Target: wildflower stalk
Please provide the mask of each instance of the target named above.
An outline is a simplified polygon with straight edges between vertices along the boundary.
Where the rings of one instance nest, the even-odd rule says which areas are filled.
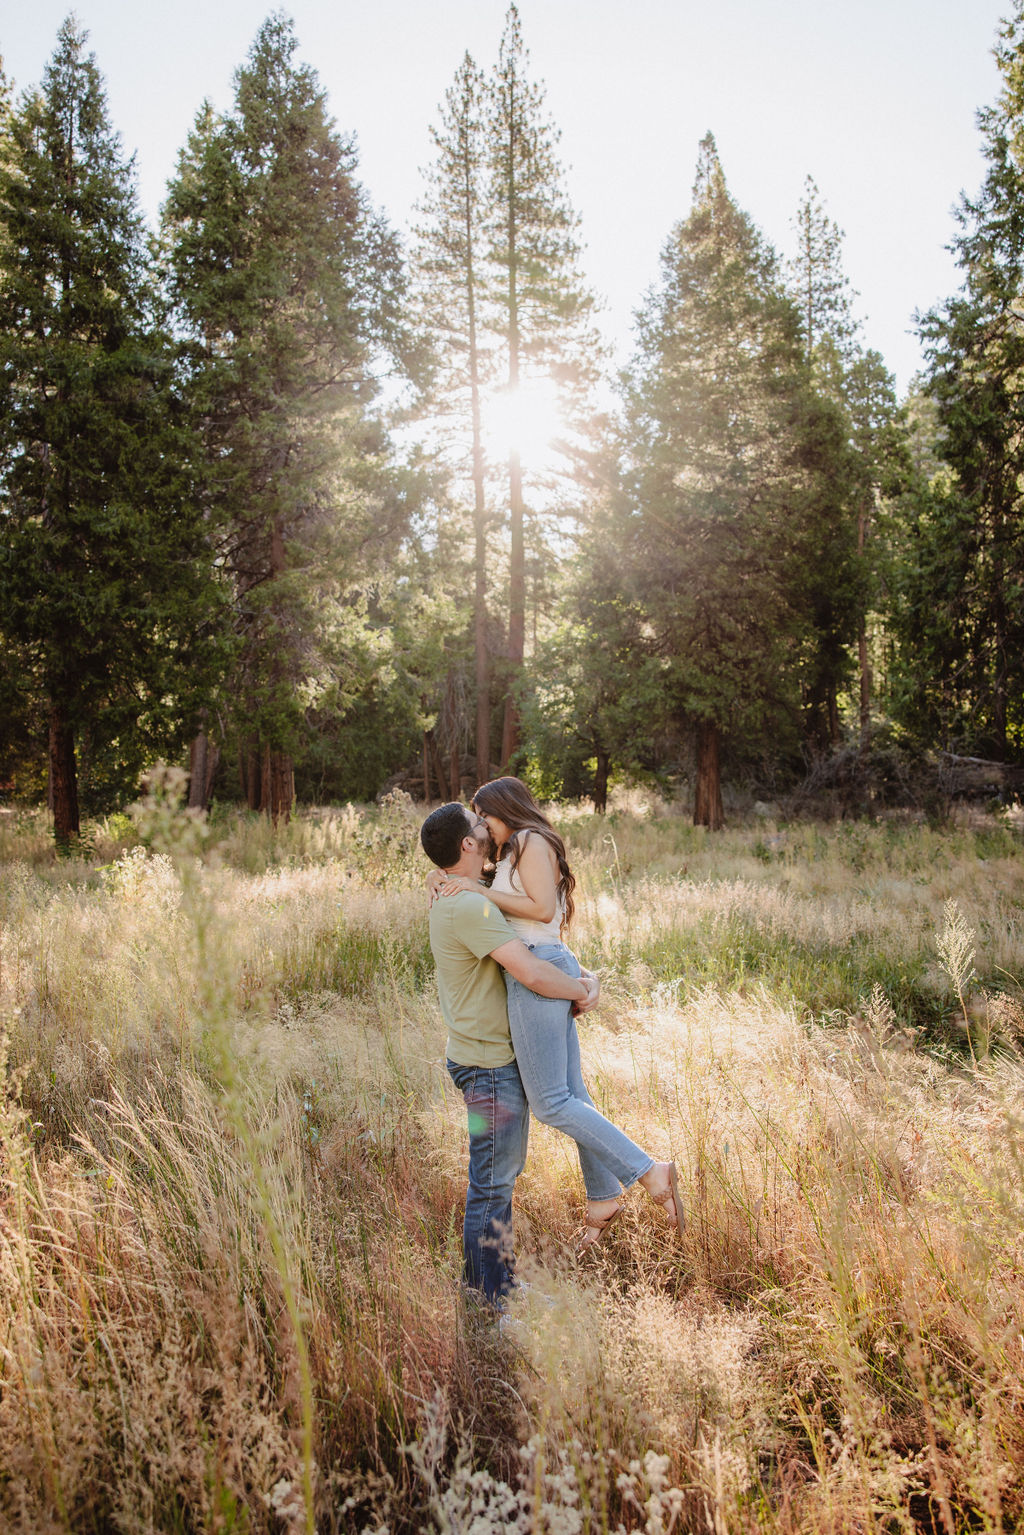
[[[972,1062],[976,1068],[978,1063],[971,1032],[971,1023],[965,996],[965,988],[977,976],[974,968],[975,950],[975,932],[967,924],[955,899],[950,898],[944,904],[944,928],[937,941],[937,948],[941,965],[951,980],[963,1016]]]

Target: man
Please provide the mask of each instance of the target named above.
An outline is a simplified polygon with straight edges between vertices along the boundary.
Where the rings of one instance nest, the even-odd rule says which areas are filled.
[[[442,1014],[448,1028],[447,1067],[467,1106],[470,1144],[469,1179],[463,1234],[466,1282],[499,1308],[512,1283],[511,1207],[514,1184],[526,1161],[529,1109],[511,1044],[503,969],[541,996],[571,1000],[582,1013],[597,1002],[600,984],[595,976],[572,977],[538,957],[513,932],[503,915],[484,892],[464,891],[434,902],[430,912],[430,944],[435,961]],[[460,803],[448,803],[431,813],[421,827],[421,843],[429,858],[445,872],[480,880],[490,841],[485,823]]]

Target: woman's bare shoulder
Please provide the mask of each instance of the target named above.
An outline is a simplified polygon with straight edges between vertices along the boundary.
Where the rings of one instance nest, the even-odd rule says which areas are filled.
[[[516,833],[517,845],[520,862],[529,849],[531,862],[540,857],[552,863],[557,863],[554,850],[546,837],[532,829],[522,829]]]

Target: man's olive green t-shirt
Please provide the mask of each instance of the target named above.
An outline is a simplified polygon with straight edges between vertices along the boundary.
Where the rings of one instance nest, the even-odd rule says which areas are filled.
[[[493,950],[516,938],[502,913],[484,893],[461,891],[455,895],[436,899],[429,911],[430,944],[435,961],[442,1014],[448,1027],[447,1056],[458,1065],[492,1068],[508,1065],[514,1058],[509,1029],[504,971],[490,956]]]

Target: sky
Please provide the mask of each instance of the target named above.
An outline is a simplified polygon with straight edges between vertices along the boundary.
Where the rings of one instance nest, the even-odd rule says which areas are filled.
[[[795,249],[793,221],[808,174],[813,176],[828,213],[845,233],[844,258],[866,344],[880,351],[903,391],[923,362],[912,316],[955,292],[960,280],[948,246],[960,193],[977,191],[985,171],[975,111],[996,98],[1000,78],[990,51],[1012,0],[518,0],[532,78],[546,84],[548,115],[560,130],[566,190],[582,221],[585,276],[605,306],[602,324],[619,364],[629,357],[634,312],[658,277],[660,252],[671,229],[688,212],[699,140],[713,132],[731,194],[783,257]],[[295,0],[283,7],[295,21],[301,60],[317,69],[339,128],[357,139],[361,179],[373,202],[399,230],[407,227],[431,158],[430,126],[466,50],[486,70],[496,62],[507,0]],[[79,0],[74,7],[107,82],[111,120],[136,160],[142,206],[154,219],[181,146],[205,97],[219,110],[231,106],[233,76],[271,4],[266,0]],[[68,0],[0,0],[0,55],[17,91],[40,81]]]

